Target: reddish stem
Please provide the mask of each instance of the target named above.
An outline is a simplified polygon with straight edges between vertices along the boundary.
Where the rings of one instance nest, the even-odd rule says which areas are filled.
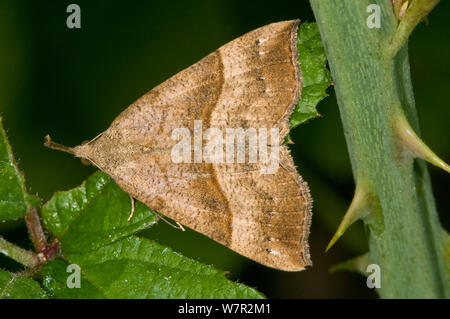
[[[28,212],[25,217],[26,224],[32,242],[36,252],[38,253],[38,257],[44,262],[55,257],[56,254],[59,247],[59,243],[56,238],[49,244],[46,237],[41,224],[39,216],[35,207],[32,207]]]

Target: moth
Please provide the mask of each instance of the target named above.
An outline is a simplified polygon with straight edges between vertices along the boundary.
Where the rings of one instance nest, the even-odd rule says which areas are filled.
[[[302,86],[302,81],[297,49],[297,32],[299,20],[292,20],[270,24],[250,32],[228,43],[151,90],[123,111],[112,123],[108,129],[87,143],[72,148],[61,146],[47,138],[46,146],[65,151],[90,162],[112,177],[123,190],[149,207],[181,224],[201,233],[239,253],[264,265],[286,271],[299,271],[311,264],[308,245],[312,201],[308,187],[296,170],[288,148],[282,143],[289,130],[289,118],[300,97]],[[171,155],[174,147],[178,142],[172,135],[177,128],[187,128],[194,134],[194,122],[201,120],[203,127],[213,127],[224,131],[228,128],[275,128],[280,132],[276,141],[279,154],[279,168],[270,174],[262,174],[263,162],[185,162],[175,163]]]

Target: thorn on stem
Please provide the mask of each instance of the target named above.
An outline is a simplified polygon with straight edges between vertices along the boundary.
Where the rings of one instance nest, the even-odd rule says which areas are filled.
[[[386,52],[389,57],[394,58],[398,52],[406,43],[409,37],[417,25],[419,23],[424,19],[439,2],[441,0],[414,0],[409,4],[409,0],[393,0],[393,6],[394,12],[400,22],[389,46],[386,46]]]
[[[407,1],[405,1],[400,7],[398,14],[398,19],[401,20],[408,7],[409,2]]]
[[[398,139],[398,148],[401,153],[407,153],[411,156],[415,157],[420,158],[450,173],[450,166],[437,156],[417,135],[411,127],[404,115],[403,114],[398,116],[394,117],[393,122],[393,129]]]
[[[331,267],[329,270],[330,273],[334,273],[338,271],[342,271],[344,270],[349,271],[353,271],[361,274],[365,276],[367,276],[367,272],[366,271],[367,267],[369,264],[369,255],[367,252],[366,254],[347,260],[339,263]]]
[[[371,194],[368,187],[366,183],[362,182],[357,182],[357,184],[353,198],[349,208],[343,218],[337,230],[330,241],[325,251],[327,252],[353,223],[360,219],[367,217],[373,210]]]

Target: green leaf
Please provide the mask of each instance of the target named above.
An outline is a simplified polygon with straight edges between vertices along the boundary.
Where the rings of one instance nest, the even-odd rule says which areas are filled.
[[[61,259],[56,259],[47,263],[42,266],[42,272],[44,277],[43,281],[43,285],[51,298],[66,299],[100,299],[105,298],[101,291],[89,282],[83,274],[80,278],[80,288],[72,287],[74,288],[69,288],[67,284],[68,277],[73,273],[67,272],[67,268],[70,264],[66,261]]]
[[[112,178],[99,170],[82,183],[82,185],[69,191],[56,193],[42,208],[42,217],[45,228],[59,239],[64,253],[77,253],[95,250],[148,227],[156,223],[157,218],[154,212],[142,203],[136,201],[134,217],[128,221],[132,206],[130,196],[119,188]]]
[[[4,270],[0,270],[0,299],[39,299],[48,298],[45,292],[36,281],[28,277],[22,276],[16,274],[12,274]]]
[[[0,115],[0,220],[13,220],[23,216],[27,213],[32,197],[27,194],[25,186],[25,181],[15,162],[11,147],[8,142],[6,133],[3,127],[2,118]]]
[[[319,102],[327,96],[326,90],[332,82],[329,70],[326,67],[327,60],[317,24],[315,23],[302,23],[299,28],[298,35],[298,44],[299,58],[302,75],[303,86],[300,99],[290,119],[292,129],[312,118],[319,116],[316,107]]]
[[[79,265],[84,278],[93,286],[97,287],[101,294],[109,298],[264,298],[259,292],[242,284],[231,282],[225,276],[225,272],[215,269],[211,266],[204,265],[147,239],[132,236],[92,252],[80,254],[67,254],[66,258],[71,263]]]
[[[41,209],[44,226],[55,236],[59,238],[64,259],[53,260],[41,266],[44,279],[43,284],[52,298],[259,298],[264,297],[255,290],[244,285],[232,282],[225,277],[225,273],[185,257],[165,247],[145,239],[141,239],[130,235],[156,223],[156,215],[142,203],[137,202],[132,220],[128,222],[131,206],[130,196],[122,191],[110,177],[99,171],[88,178],[81,186],[69,191],[56,193]],[[66,270],[69,263],[79,265],[81,269],[81,288],[68,288],[66,282],[70,274]]]

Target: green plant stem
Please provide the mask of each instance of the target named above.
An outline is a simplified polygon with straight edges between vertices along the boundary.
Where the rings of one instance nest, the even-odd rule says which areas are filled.
[[[444,241],[436,210],[426,163],[411,156],[398,156],[398,139],[392,127],[396,117],[405,117],[418,136],[418,123],[410,77],[407,47],[403,44],[394,59],[385,48],[389,46],[397,30],[398,22],[392,8],[391,0],[310,0],[323,40],[333,78],[342,121],[356,185],[361,179],[368,184],[379,204],[378,210],[364,219],[369,233],[369,262],[379,264],[381,271],[381,288],[376,289],[382,298],[441,298],[449,296],[449,280],[446,276],[443,257]],[[381,8],[381,28],[370,28],[365,24],[368,17],[367,6],[374,3]]]
[[[39,260],[37,255],[30,251],[26,250],[11,243],[6,240],[2,237],[0,237],[0,252],[9,257],[29,268],[33,268],[39,264]]]

